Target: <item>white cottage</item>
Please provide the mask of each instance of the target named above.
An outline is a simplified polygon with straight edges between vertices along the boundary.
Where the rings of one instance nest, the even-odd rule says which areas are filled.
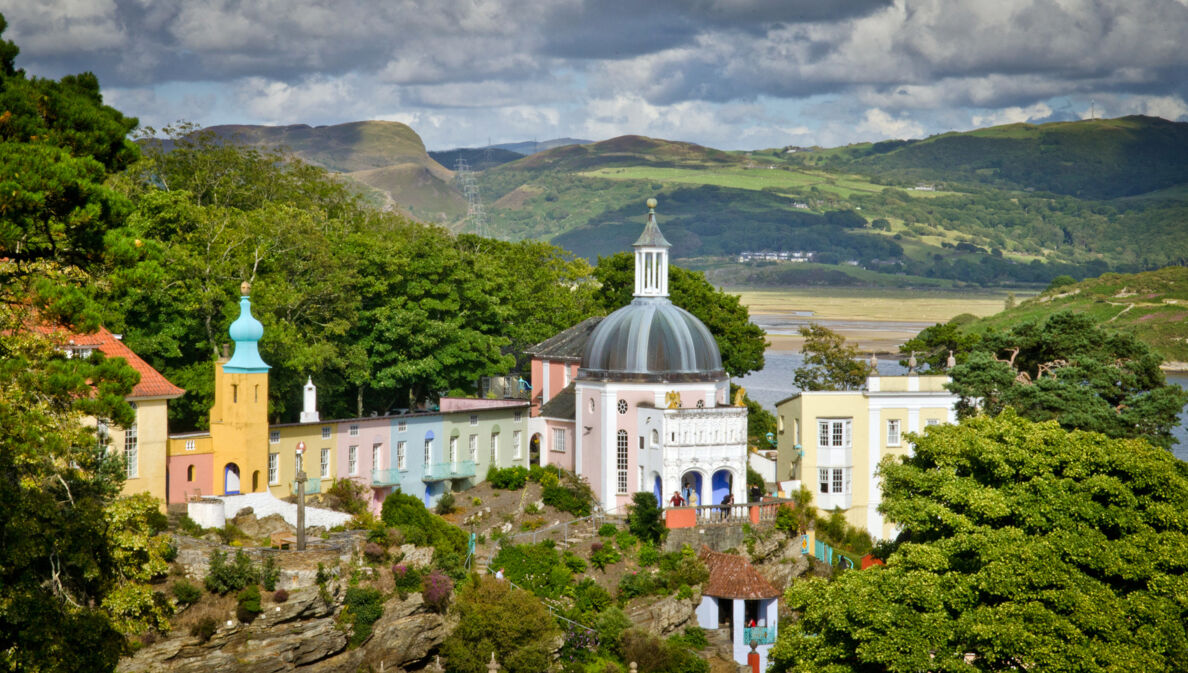
[[[781,593],[753,567],[749,560],[741,556],[715,552],[704,546],[699,554],[711,574],[702,593],[702,601],[696,610],[698,625],[705,629],[730,629],[734,661],[740,664],[749,665],[756,671],[766,670],[769,652],[776,639],[778,622],[777,599]],[[758,663],[749,660],[752,653],[757,655]]]

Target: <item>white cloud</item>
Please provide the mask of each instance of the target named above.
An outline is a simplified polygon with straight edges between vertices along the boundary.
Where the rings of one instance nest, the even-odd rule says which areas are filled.
[[[1024,122],[1028,122],[1049,117],[1053,111],[1051,107],[1045,103],[1041,102],[1027,107],[1009,107],[982,114],[974,114],[971,118],[972,127],[981,127]]]
[[[925,135],[924,127],[909,118],[903,117],[897,118],[878,108],[873,108],[866,111],[856,129],[864,137],[871,140],[916,138]]]

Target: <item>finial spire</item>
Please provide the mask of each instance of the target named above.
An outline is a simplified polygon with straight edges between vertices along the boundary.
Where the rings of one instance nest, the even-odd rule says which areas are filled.
[[[270,368],[262,359],[258,350],[258,342],[262,337],[264,332],[263,325],[252,316],[250,298],[248,294],[251,285],[246,281],[241,284],[240,315],[230,326],[229,334],[234,343],[234,351],[230,360],[224,364],[223,371],[228,372],[253,373],[267,372]]]

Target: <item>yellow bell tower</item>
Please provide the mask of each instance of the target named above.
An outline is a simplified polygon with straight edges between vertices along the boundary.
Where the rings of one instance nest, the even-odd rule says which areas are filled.
[[[240,315],[229,328],[229,334],[234,343],[234,351],[231,359],[215,363],[214,402],[210,416],[210,430],[213,452],[215,492],[227,495],[268,490],[268,404],[269,366],[260,358],[258,342],[263,335],[263,325],[251,315],[250,286],[246,281],[241,286]]]

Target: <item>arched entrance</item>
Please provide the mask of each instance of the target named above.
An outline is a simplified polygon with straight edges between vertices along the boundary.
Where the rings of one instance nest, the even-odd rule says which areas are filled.
[[[541,459],[541,443],[542,439],[540,433],[534,433],[530,440],[529,454],[530,461],[530,465],[539,466]]]
[[[225,467],[224,494],[229,495],[239,494],[240,490],[240,471],[238,466],[234,463],[228,463]]]
[[[703,479],[701,473],[694,470],[690,470],[683,475],[681,479],[681,494],[685,499],[686,503],[690,505],[694,504],[692,494],[697,494],[696,504],[700,505],[707,504],[704,499],[703,487]]]
[[[711,481],[712,493],[712,502],[707,504],[719,504],[725,499],[726,495],[732,492],[733,480],[733,473],[728,469],[721,469],[713,473]]]
[[[657,501],[657,506],[663,507],[663,498],[662,481],[660,476],[654,472],[653,475],[653,493]]]

